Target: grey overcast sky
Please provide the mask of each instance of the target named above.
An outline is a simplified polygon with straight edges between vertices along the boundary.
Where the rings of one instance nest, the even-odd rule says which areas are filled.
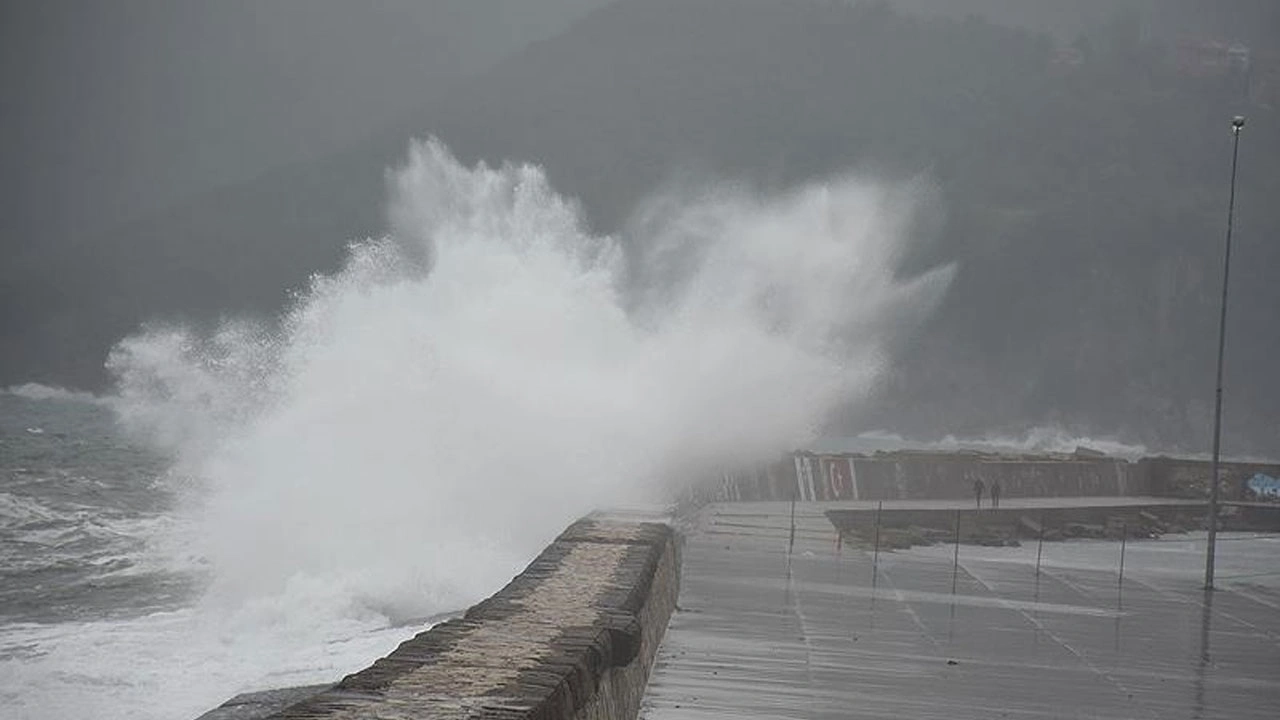
[[[8,231],[61,233],[125,219],[217,185],[241,181],[270,167],[329,153],[440,97],[449,85],[529,43],[553,35],[602,0],[475,0],[346,2],[339,0],[301,0],[192,2],[168,0],[43,0],[5,2],[0,11],[0,94],[4,104],[0,146]]]
[[[550,37],[606,0],[382,0],[375,2],[301,0],[192,2],[185,0],[73,0],[9,1],[0,6],[0,92],[4,104],[0,132],[5,210],[0,226],[6,233],[62,235],[130,218],[218,185],[237,182],[271,167],[322,155],[352,143],[439,98],[461,78],[480,71],[531,42]],[[895,0],[894,5],[911,11],[947,14],[981,13],[1029,28],[1070,36],[1119,6],[1149,7],[1157,0],[1081,0],[1050,4],[1013,0]],[[1231,9],[1203,13],[1205,22],[1230,21]]]
[[[1227,429],[1264,451],[1280,436],[1277,376],[1280,245],[1280,165],[1280,2],[1269,0],[897,0],[885,3],[820,0],[384,0],[375,3],[339,0],[36,0],[0,4],[0,386],[30,381],[103,388],[105,354],[114,343],[151,319],[209,322],[232,312],[271,316],[312,273],[333,270],[349,240],[380,231],[384,169],[401,157],[410,135],[437,134],[462,157],[543,162],[558,190],[581,200],[593,228],[613,232],[653,187],[689,167],[763,183],[794,183],[857,167],[931,176],[947,206],[933,262],[954,262],[960,269],[941,310],[897,357],[876,418],[903,431],[977,433],[1049,422],[1118,431],[1155,443],[1202,447],[1212,358],[1203,345],[1215,336],[1230,115],[1249,114],[1241,176],[1238,258],[1233,277],[1229,382],[1249,392],[1232,410]],[[1248,67],[1226,62],[1228,44],[1248,47]]]

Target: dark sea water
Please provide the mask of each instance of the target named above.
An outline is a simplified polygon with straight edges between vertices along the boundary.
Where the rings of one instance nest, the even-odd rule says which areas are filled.
[[[205,593],[210,575],[208,563],[188,549],[192,530],[180,507],[191,494],[190,482],[169,472],[170,461],[127,436],[109,403],[87,396],[34,385],[0,392],[0,718],[54,720],[61,718],[190,718],[243,690],[332,680],[375,659],[418,629],[367,610],[325,607],[311,587],[291,595],[257,597],[238,604],[212,603]]]
[[[193,597],[195,576],[150,564],[146,544],[165,528],[175,497],[165,480],[166,461],[122,436],[111,410],[88,396],[31,388],[25,392],[0,394],[0,622],[54,623],[129,617],[182,606]]]

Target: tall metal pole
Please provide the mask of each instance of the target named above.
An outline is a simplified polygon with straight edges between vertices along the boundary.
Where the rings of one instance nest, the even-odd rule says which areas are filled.
[[[955,518],[955,545],[953,561],[953,573],[951,590],[951,594],[954,595],[956,591],[958,572],[958,559],[960,540],[960,526],[961,512],[957,508]]]
[[[874,545],[873,556],[873,578],[872,587],[875,588],[877,584],[878,568],[878,558],[880,542],[880,537],[881,517],[883,502],[879,501],[877,507],[875,518]]]
[[[1205,567],[1205,590],[1212,590],[1214,578],[1219,497],[1219,476],[1224,356],[1231,247],[1238,153],[1240,132],[1246,122],[1244,116],[1235,116],[1232,122],[1233,146],[1229,201],[1224,258],[1224,265],[1217,359],[1214,426],[1210,484],[1210,498],[1208,516],[1208,536]]]
[[[1045,513],[1042,509],[1040,516],[1037,551],[1036,568],[1036,578],[1038,583],[1041,570],[1041,563],[1043,546],[1045,522]]]
[[[796,531],[795,514],[797,500],[795,492],[793,492],[790,508],[790,524],[788,548],[788,559],[790,559],[793,551]]]
[[[1118,589],[1122,591],[1127,540],[1127,521],[1122,523],[1122,540],[1119,563],[1118,580]]]

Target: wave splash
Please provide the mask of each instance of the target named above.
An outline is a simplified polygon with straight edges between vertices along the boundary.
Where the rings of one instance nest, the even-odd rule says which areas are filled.
[[[870,448],[887,450],[910,449],[945,452],[956,451],[972,451],[1017,454],[1071,454],[1082,450],[1098,452],[1111,457],[1134,461],[1157,452],[1144,445],[1127,443],[1115,437],[1080,435],[1058,426],[1034,426],[1018,434],[1003,434],[991,433],[981,436],[957,436],[949,434],[940,438],[926,440],[905,437],[899,434],[882,430],[865,432],[851,439],[853,444]],[[828,443],[838,446],[839,440]]]
[[[882,368],[889,336],[933,308],[950,280],[950,267],[906,279],[894,276],[912,209],[901,193],[849,177],[766,198],[738,189],[712,189],[691,199],[654,200],[626,239],[590,235],[574,202],[555,194],[541,169],[530,165],[463,166],[437,141],[412,144],[406,164],[390,173],[389,234],[352,245],[344,269],[331,276],[317,276],[275,327],[233,321],[209,336],[178,328],[154,328],[120,342],[108,362],[119,387],[112,402],[127,426],[175,456],[180,473],[200,479],[190,504],[189,552],[213,568],[207,602],[240,606],[324,586],[326,599],[394,617],[418,617],[463,606],[496,589],[566,523],[592,508],[647,499],[718,464],[766,459],[814,438],[830,410],[866,394]]]
[[[0,394],[5,394],[33,401],[62,401],[95,404],[100,403],[102,399],[88,392],[68,389],[56,386],[50,386],[32,382],[0,388]]]

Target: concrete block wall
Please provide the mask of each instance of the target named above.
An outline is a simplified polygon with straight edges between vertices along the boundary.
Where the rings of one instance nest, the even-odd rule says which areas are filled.
[[[966,499],[973,496],[975,479],[981,479],[987,488],[998,481],[1005,497],[1028,497],[1148,494],[1146,475],[1134,475],[1127,460],[1107,457],[1045,456],[1008,456],[972,453],[880,453],[873,455],[823,455],[797,451],[776,464],[724,475],[710,500],[883,500],[906,499]]]
[[[1093,454],[1045,455],[1005,455],[969,452],[952,453],[900,451],[870,455],[795,453],[776,463],[725,474],[718,482],[706,485],[701,500],[860,500],[967,499],[974,496],[974,480],[981,479],[986,489],[999,482],[1004,497],[1140,496],[1149,495],[1188,498],[1207,498],[1210,467],[1207,461],[1149,457],[1136,462]],[[1225,500],[1256,500],[1246,488],[1255,477],[1272,484],[1280,477],[1280,467],[1275,464],[1228,462],[1222,464],[1222,493]]]
[[[1209,461],[1162,457],[1140,459],[1134,466],[1134,474],[1143,477],[1155,495],[1184,498],[1207,498],[1209,494],[1209,481],[1212,466]],[[1268,499],[1255,497],[1249,490],[1249,481],[1258,476],[1269,478],[1280,478],[1280,465],[1272,463],[1224,462],[1219,467],[1220,484],[1219,489],[1221,499],[1231,501],[1254,501]]]
[[[1126,461],[1114,459],[1059,460],[985,459],[959,457],[945,458],[919,456],[887,459],[866,458],[854,460],[855,476],[862,500],[911,499],[967,499],[973,497],[975,480],[980,480],[988,489],[998,482],[1004,497],[1108,496],[1143,494],[1137,487],[1130,487]]]

